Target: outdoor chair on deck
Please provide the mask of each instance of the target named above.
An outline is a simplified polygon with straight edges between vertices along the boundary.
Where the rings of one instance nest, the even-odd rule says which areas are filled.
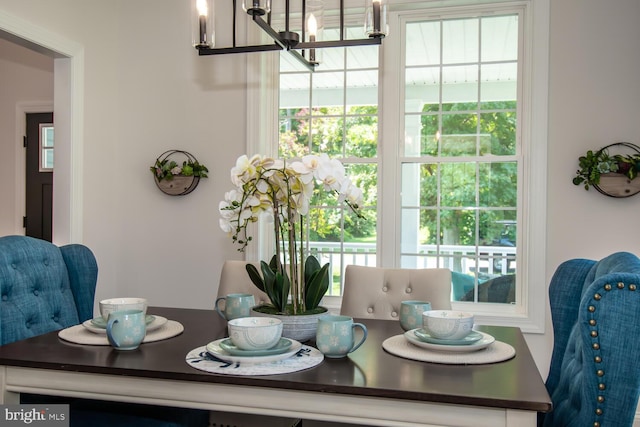
[[[619,427],[632,426],[640,392],[640,370],[636,364],[640,346],[640,259],[631,253],[619,252],[598,261],[575,259],[564,262],[557,269],[550,283],[549,293],[554,335],[554,345],[549,373],[546,384],[553,403],[553,411],[539,417],[540,424],[546,427],[590,426],[597,427]]]
[[[420,300],[430,302],[432,309],[451,309],[451,270],[442,268],[416,269],[390,269],[350,265],[346,267],[343,296],[341,308],[341,314],[357,318],[365,318],[395,320],[399,320],[400,306],[403,300]]]
[[[0,345],[59,330],[81,323],[93,317],[94,301],[98,270],[97,262],[92,252],[84,245],[74,244],[59,247],[46,241],[24,236],[0,236]],[[80,427],[119,426],[134,426],[138,427],[153,426],[171,427],[188,426],[208,426],[208,411],[139,405],[68,398],[21,394],[21,402],[27,404],[49,404],[53,403],[70,404],[70,425]]]

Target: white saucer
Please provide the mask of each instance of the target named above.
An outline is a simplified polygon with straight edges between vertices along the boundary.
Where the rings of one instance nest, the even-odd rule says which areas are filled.
[[[445,345],[449,346],[454,345],[469,345],[475,343],[483,338],[482,334],[481,334],[476,331],[471,331],[468,335],[461,339],[454,340],[440,339],[433,337],[423,328],[413,330],[417,338],[424,342],[435,344]]]
[[[285,338],[281,338],[277,344],[271,348],[260,350],[247,350],[241,349],[234,345],[231,339],[225,339],[219,342],[219,346],[227,353],[234,356],[256,357],[281,354],[289,351],[292,344],[292,340]]]
[[[153,321],[146,326],[146,331],[148,332],[153,331],[161,327],[167,323],[168,319],[164,317],[156,315],[153,315],[154,317]],[[91,319],[81,323],[85,328],[90,331],[97,334],[101,334],[106,335],[106,329],[101,327],[95,326]]]
[[[404,333],[405,338],[412,344],[416,346],[431,350],[434,350],[446,352],[471,352],[480,350],[485,348],[492,344],[495,340],[494,337],[486,333],[478,331],[483,337],[474,343],[462,345],[445,345],[429,343],[420,340],[415,334],[415,329],[413,329]]]
[[[284,353],[272,355],[258,356],[240,356],[232,355],[228,353],[220,347],[220,343],[228,338],[222,338],[206,345],[206,351],[211,355],[222,361],[230,363],[255,364],[275,362],[286,359],[294,355],[302,348],[302,344],[295,340],[291,339],[291,345],[288,350]]]

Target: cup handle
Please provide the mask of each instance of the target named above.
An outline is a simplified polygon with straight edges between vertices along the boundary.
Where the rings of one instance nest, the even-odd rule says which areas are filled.
[[[215,311],[225,320],[227,320],[225,315],[219,305],[220,302],[222,301],[226,301],[226,297],[222,296],[224,297],[218,297],[215,302]]]
[[[112,330],[114,323],[118,323],[118,319],[112,318],[107,322],[106,331],[107,335],[109,339],[112,343],[114,347],[120,347],[120,345],[113,336]]]
[[[353,323],[352,328],[354,330],[358,327],[362,329],[363,333],[363,337],[362,338],[349,352],[350,353],[356,350],[363,344],[367,337],[368,333],[367,329],[365,325],[361,323]]]

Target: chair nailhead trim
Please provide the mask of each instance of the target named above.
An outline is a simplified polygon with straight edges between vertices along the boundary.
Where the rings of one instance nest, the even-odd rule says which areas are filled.
[[[594,294],[593,299],[596,303],[602,299],[602,295],[598,292]],[[591,337],[597,340],[598,336],[598,331],[594,329],[589,332]],[[605,398],[602,394],[596,397],[598,404],[602,404],[605,402]],[[596,312],[596,308],[595,304],[587,307],[588,312],[592,314]],[[592,349],[598,351],[600,350],[600,346],[598,342],[592,342]],[[605,374],[603,369],[598,369],[596,372],[597,377],[602,378]],[[598,385],[598,390],[602,391],[606,390],[606,385],[602,381]],[[621,290],[625,288],[625,282],[618,282],[615,287]],[[637,291],[637,284],[631,284],[630,283],[628,287],[630,291]],[[595,411],[596,416],[600,416],[604,413],[603,409],[598,407]],[[614,288],[608,283],[603,286],[604,291],[610,291]],[[595,363],[602,363],[602,357],[599,355],[595,355],[594,358]],[[594,318],[589,319],[589,325],[594,327],[598,324]],[[594,421],[593,426],[598,427],[601,425],[599,421]]]

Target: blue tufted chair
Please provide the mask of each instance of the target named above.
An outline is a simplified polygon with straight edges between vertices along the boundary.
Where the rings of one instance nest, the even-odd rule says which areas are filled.
[[[589,427],[617,427],[632,426],[640,390],[640,370],[636,363],[640,347],[640,259],[631,253],[619,252],[598,261],[575,259],[565,262],[558,267],[550,283],[549,294],[554,332],[554,345],[549,374],[546,384],[554,406],[553,411],[540,417],[540,423],[546,427],[568,427],[572,426]]]
[[[92,318],[98,267],[93,253],[84,245],[74,244],[59,247],[49,242],[25,236],[0,236],[0,345],[75,325]],[[208,412],[177,408],[153,407],[76,399],[68,399],[31,395],[22,395],[22,403],[66,403],[71,405],[71,427],[128,426],[160,426],[165,427],[208,426]]]
[[[92,318],[98,267],[93,254],[87,247],[76,244],[59,247],[45,241],[23,236],[8,236],[0,238],[0,344],[4,344],[75,325]]]

